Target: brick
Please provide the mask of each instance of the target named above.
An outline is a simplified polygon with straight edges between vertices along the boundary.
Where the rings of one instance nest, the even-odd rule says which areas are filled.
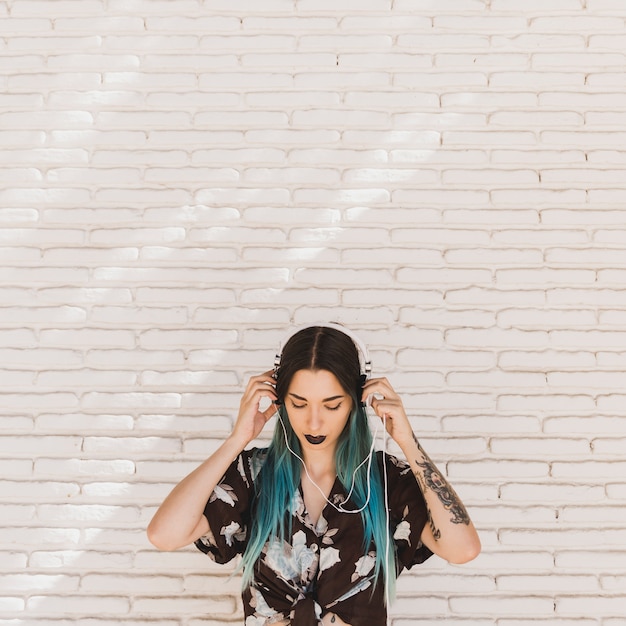
[[[201,73],[197,79],[197,84],[201,90],[210,90],[214,89],[227,90],[247,89],[254,87],[266,89],[269,88],[290,88],[297,85],[292,74],[286,73],[250,72],[225,73],[217,72],[210,73]],[[190,79],[188,86],[190,88],[195,86]],[[203,47],[211,49],[211,46],[203,43]],[[165,82],[162,86],[165,88]]]
[[[22,499],[30,501],[53,497],[60,498],[66,498],[73,497],[79,494],[80,488],[78,484],[72,483],[44,481],[38,482],[31,481],[27,483],[20,481],[5,481],[0,481],[0,492],[5,499],[14,501]]]
[[[27,559],[27,555],[19,552],[11,552],[4,550],[0,552],[1,559],[0,560],[1,566],[0,564],[1,571],[17,571],[26,568]]]
[[[117,323],[125,325],[136,325],[154,323],[159,325],[178,324],[184,324],[188,318],[187,309],[180,307],[163,308],[151,307],[134,308],[126,307],[101,306],[92,308],[90,318],[93,322],[110,323]]]
[[[285,152],[281,149],[269,148],[263,148],[227,149],[195,150],[191,155],[191,164],[196,165],[219,163],[220,165],[226,163],[239,163],[243,161],[270,163],[283,163],[285,159]],[[238,144],[242,135],[238,134],[235,140]],[[195,132],[193,138],[194,142],[198,140]]]
[[[597,555],[596,561],[588,564],[588,568],[592,571],[596,570],[596,564],[600,565],[600,569],[623,569],[623,560],[626,554],[618,550],[612,550],[600,547],[592,551],[579,550],[559,550],[555,555],[555,566],[559,568],[580,568],[581,559],[588,557],[592,553]]]
[[[237,338],[237,331],[233,330],[195,330],[191,329],[185,330],[162,330],[155,329],[145,331],[140,338],[140,346],[149,348],[169,345],[174,347],[181,346],[222,345],[233,344]]]
[[[619,525],[622,519],[620,515],[620,507],[600,506],[588,507],[571,506],[563,507],[559,512],[559,519],[565,524],[589,524],[598,526],[601,525]]]
[[[394,224],[399,226],[402,224],[412,225],[417,222],[421,224],[430,223],[441,223],[441,215],[440,211],[433,209],[426,209],[417,207],[411,208],[398,207],[378,209],[372,208],[359,207],[357,208],[347,208],[344,212],[344,219],[348,222],[363,225],[370,225],[375,224],[386,227],[389,223],[389,219],[392,215]],[[424,250],[425,253],[432,253],[433,251]],[[364,173],[375,170],[363,170]],[[408,248],[406,250],[408,254]]]
[[[236,241],[243,239],[247,239],[250,243],[261,241],[265,243],[276,243],[285,241],[285,234],[281,229],[275,228],[243,228],[223,226],[224,227],[217,226],[206,228],[193,228],[188,231],[188,237],[190,242],[213,242]]]
[[[495,272],[495,279],[497,283],[508,284],[512,283],[517,285],[536,284],[561,284],[565,283],[582,284],[591,284],[596,282],[597,278],[595,271],[586,269],[555,269],[546,267],[539,269],[497,269]]]
[[[555,456],[584,456],[590,452],[590,446],[588,441],[584,439],[568,439],[550,438],[544,437],[540,440],[520,437],[514,439],[498,438],[493,438],[490,444],[492,452],[498,455],[519,456],[534,456],[536,455],[544,457]]]
[[[380,285],[388,282],[390,278],[389,272],[382,270],[373,270],[366,272],[359,270],[344,269],[340,270],[312,269],[305,268],[296,270],[294,278],[298,283],[308,285],[312,284],[315,285],[351,285],[367,283],[370,281],[380,281]]]
[[[146,613],[158,615],[178,615],[182,612],[199,613],[223,614],[228,615],[232,614],[235,610],[236,602],[235,598],[231,596],[222,597],[216,596],[208,598],[205,594],[201,597],[185,596],[178,596],[153,598],[135,598],[133,604],[134,609],[140,613]]]
[[[58,576],[46,574],[12,574],[8,575],[0,575],[0,583],[4,590],[13,591],[29,591],[33,589],[52,588],[60,592],[77,591],[80,580],[79,576]]]
[[[561,328],[565,327],[570,328],[578,326],[593,327],[597,322],[595,313],[590,310],[572,310],[554,309],[550,310],[536,309],[517,310],[509,309],[499,312],[497,316],[498,325],[507,328],[513,327],[520,328]]]
[[[75,505],[65,503],[57,505],[39,505],[38,510],[38,518],[49,522],[60,521],[73,521],[79,526],[86,522],[90,523],[97,522],[109,522],[114,519],[116,523],[126,523],[136,521],[139,515],[139,511],[137,507],[131,506],[112,506],[89,504],[83,504]]]
[[[103,288],[77,287],[61,287],[43,288],[38,291],[38,298],[44,302],[51,302],[64,303],[69,301],[75,304],[91,304],[97,302],[103,304],[107,303],[128,304],[132,298],[130,289],[118,289],[114,288],[108,289]]]
[[[533,72],[529,71],[503,71],[501,72],[493,72],[490,76],[490,86],[498,88],[504,88],[519,89],[517,88],[529,89],[533,86],[550,88],[554,88],[555,86],[572,88],[577,87],[582,87],[585,83],[585,74],[581,72],[575,72],[537,71]]]
[[[505,433],[537,433],[539,430],[539,420],[536,418],[520,416],[507,416],[503,420],[501,417],[485,416],[446,416],[441,420],[443,432],[469,432],[473,433],[482,432]]]
[[[144,454],[161,454],[166,456],[180,452],[181,447],[179,439],[175,438],[153,437],[85,437],[83,441],[83,451],[87,453],[96,455],[127,454],[133,456]]]
[[[532,164],[536,166],[539,163],[545,164],[560,163],[566,163],[570,164],[579,163],[583,164],[586,160],[585,153],[579,150],[551,150],[543,148],[538,148],[530,150],[495,149],[491,154],[493,163],[513,163]]]
[[[294,288],[286,290],[271,288],[246,289],[241,292],[240,298],[242,305],[295,305],[300,304],[305,296],[309,297],[320,306],[329,305],[337,305],[339,301],[339,293],[332,289],[314,288],[300,289]],[[291,260],[297,257],[299,249],[294,251],[280,251],[277,258]],[[249,261],[254,258],[256,252],[262,253],[262,249],[251,248],[247,256]],[[328,250],[324,250],[321,259],[328,258]],[[261,257],[266,260],[269,249]],[[312,253],[317,256],[318,249],[312,249]],[[302,249],[305,254],[308,249]],[[271,252],[276,255],[276,249]],[[333,255],[329,258],[339,258]]]
[[[123,16],[107,16],[101,15],[98,18],[96,29],[93,19],[78,17],[62,17],[54,20],[54,30],[59,32],[68,31],[88,32],[92,31],[108,33],[131,32],[140,33],[144,32],[144,20],[139,17]]]
[[[219,386],[217,387],[238,385],[238,380],[233,372],[201,371],[185,371],[162,372],[146,371],[141,374],[141,381],[146,386],[153,386],[157,387],[166,386]]]
[[[547,3],[542,0],[532,0],[525,5],[525,9],[531,12],[540,12],[567,11],[576,11],[582,8],[581,0],[549,0]],[[498,12],[517,12],[519,6],[512,0],[493,0],[491,7],[492,10]]]
[[[251,107],[262,107],[266,108],[275,107],[282,107],[286,108],[307,106],[332,107],[339,105],[340,101],[339,94],[336,92],[317,91],[319,92],[291,91],[289,92],[254,92],[245,94],[245,102]]]
[[[610,348],[620,346],[618,342],[623,339],[624,333],[617,331],[613,332],[609,331],[597,331],[593,330],[585,331],[555,330],[551,332],[551,342],[554,346],[563,347],[566,345],[569,347],[576,346],[594,346],[597,348]]]
[[[167,0],[111,0],[107,6],[108,10],[113,13],[130,13],[147,14],[150,8],[154,14],[168,15],[175,14],[179,11],[196,14],[200,8],[197,0],[177,0],[174,4]]]
[[[508,615],[523,614],[527,616],[542,616],[549,617],[553,615],[554,609],[554,602],[551,596],[544,597],[539,596],[527,596],[523,598],[500,596],[493,599],[493,603],[489,602],[492,608],[486,610],[485,606],[484,597],[475,596],[463,597],[455,597],[450,599],[450,604],[452,611],[464,614],[477,614],[479,615],[487,613],[491,610],[497,611],[499,615]]]
[[[63,347],[80,346],[88,345],[93,347],[98,346],[131,348],[135,346],[134,332],[123,330],[99,329],[82,328],[69,330],[53,329],[41,331],[40,337],[42,345]],[[62,320],[53,320],[57,322]]]
[[[3,611],[12,612],[23,611],[25,606],[25,601],[21,598],[15,597],[5,596],[0,598],[0,607]]]
[[[448,611],[448,603],[445,598],[432,595],[428,595],[420,599],[420,612],[429,615],[441,615]],[[394,601],[393,610],[395,616],[403,616],[412,615],[415,610],[415,599],[401,596]]]
[[[45,74],[14,75],[7,78],[10,91],[43,91],[61,89],[96,89],[102,86],[102,76],[95,72],[68,72],[63,73]],[[91,116],[85,113],[81,122],[81,115],[76,116],[78,120],[87,127],[91,125]],[[11,39],[9,49],[19,49],[18,39]],[[28,39],[27,44],[32,46],[37,39]],[[71,114],[65,124],[71,128]],[[18,114],[25,120],[26,116],[22,114]],[[57,37],[55,44],[60,41]]]
[[[596,404],[591,396],[581,395],[570,395],[560,394],[542,395],[528,394],[523,396],[503,394],[498,397],[498,408],[505,411],[522,411],[543,410],[564,412],[571,411],[584,411],[593,410]]]
[[[579,433],[617,435],[626,433],[626,419],[622,417],[614,416],[594,415],[593,418],[589,417],[550,417],[544,421],[544,431],[547,433],[554,433],[575,434]]]
[[[170,366],[183,364],[185,359],[182,350],[145,350],[133,349],[135,350],[90,349],[84,360],[85,364],[91,366],[110,366],[119,367],[122,363],[125,367],[130,365],[152,367],[160,363]]]
[[[609,499],[623,500],[626,499],[626,485],[616,484],[614,485],[607,485],[606,492]]]
[[[580,389],[586,388],[607,389],[605,388],[613,389],[620,386],[623,381],[623,377],[620,373],[602,372],[553,372],[547,374],[548,384],[554,387],[576,387]]]
[[[423,49],[427,51],[453,49],[466,49],[474,51],[484,49],[488,49],[490,46],[489,36],[476,34],[465,29],[463,33],[459,32],[452,34],[441,32],[434,33],[430,32],[411,34],[402,33],[397,36],[397,45],[400,49],[409,48]]]
[[[485,184],[490,186],[506,184],[506,185],[519,184],[530,184],[539,182],[539,176],[537,172],[532,170],[508,170],[504,171],[496,169],[483,169],[479,171],[475,170],[449,169],[442,173],[442,183],[447,184],[480,185]]]
[[[469,367],[490,368],[494,363],[494,357],[491,352],[483,351],[474,351],[470,354],[465,352],[457,352],[441,350],[427,350],[429,343],[431,347],[440,348],[442,344],[440,333],[429,335],[430,340],[426,346],[418,349],[408,348],[399,351],[396,358],[398,365],[409,368],[414,367],[422,367],[426,365],[433,367]]]
[[[626,469],[626,463],[622,462],[584,461],[578,462],[554,462],[552,469],[552,475],[556,478],[583,478],[587,480],[602,477],[612,477]]]
[[[32,506],[13,504],[5,504],[3,507],[3,515],[4,519],[7,524],[26,523],[31,522],[36,513],[36,508]]]
[[[623,595],[619,595],[610,597],[597,595],[593,595],[581,595],[574,597],[570,595],[556,598],[555,609],[557,615],[569,615],[567,614],[579,615],[585,611],[591,611],[596,614],[617,616],[621,615],[626,597]]]
[[[549,468],[547,463],[536,461],[493,460],[495,461],[460,462],[449,462],[447,467],[449,478],[461,477],[465,479],[485,476],[494,471],[496,471],[501,478],[519,477],[517,478],[544,477],[548,475]]]
[[[78,459],[78,458],[63,460],[42,458],[35,460],[34,471],[36,476],[40,475],[45,477],[74,475],[81,476],[105,476],[115,474],[122,476],[131,475],[135,472],[135,465],[132,461],[124,460],[110,460]]]
[[[74,393],[59,392],[57,393],[26,393],[22,394],[10,393],[0,394],[0,400],[6,408],[29,409],[35,410],[46,408],[64,408],[68,409],[75,408],[78,404],[78,399]]]
[[[72,379],[71,383],[73,388],[78,387],[117,387],[131,385],[135,384],[137,380],[137,374],[134,372],[114,372],[112,371],[104,372],[97,370],[84,370],[72,373]],[[37,385],[41,387],[48,387],[58,389],[68,384],[68,373],[66,369],[61,371],[48,371],[37,374]]]
[[[487,528],[491,527],[500,528],[505,527],[513,523],[517,523],[526,527],[542,524],[548,524],[553,523],[556,517],[556,513],[553,507],[547,506],[538,506],[526,505],[514,507],[508,502],[505,506],[489,506],[471,505],[471,513],[473,522],[480,528]]]
[[[624,362],[625,354],[620,352],[616,353],[604,352],[599,352],[597,355],[597,359],[598,365],[602,366],[617,367],[621,367],[622,363]]]
[[[422,268],[417,269],[409,268],[401,268],[396,273],[396,278],[400,283],[405,282],[423,284],[433,283],[440,284],[490,283],[492,279],[492,274],[491,270],[476,268],[478,269],[466,268],[468,269],[452,268],[438,269]]]
[[[63,263],[70,265],[75,265],[80,259],[84,263],[101,263],[119,261],[136,261],[139,257],[139,252],[137,248],[109,248],[107,251],[99,248],[80,248],[80,250],[73,248],[58,248],[44,251],[43,256],[45,260],[59,265]]]
[[[605,31],[616,30],[620,30],[620,25],[621,19],[615,16],[596,16],[589,13],[584,15],[537,17],[530,21],[530,26],[532,30],[552,32],[564,31],[575,32],[580,32],[598,30]]]
[[[96,602],[102,615],[120,615],[128,613],[130,606],[130,599],[119,597],[114,597],[98,596],[94,597],[82,596],[73,597],[69,596],[40,596],[34,595],[29,597],[26,606],[27,611],[35,613],[41,613],[39,607],[45,606],[45,611],[50,612],[70,614],[78,614],[89,613]]]
[[[121,595],[125,595],[129,593],[138,594],[144,593],[164,594],[183,591],[183,581],[179,578],[171,576],[115,576],[96,574],[88,574],[81,579],[81,588],[87,592],[96,593],[111,593],[115,592]]]
[[[51,205],[65,203],[69,205],[78,205],[89,201],[89,192],[85,189],[38,189],[14,188],[0,192],[0,200],[4,203],[16,206],[28,206],[33,204],[44,205]]]
[[[181,395],[174,393],[127,392],[114,393],[96,392],[89,392],[82,395],[80,403],[81,407],[87,409],[99,407],[102,408],[120,408],[124,407],[143,408],[161,408],[163,409],[180,407]]]
[[[464,410],[490,410],[494,408],[492,396],[486,393],[472,393],[446,392],[444,393],[429,393],[415,394],[413,397],[405,394],[405,403],[409,411],[440,410],[452,410],[457,411],[464,407]]]
[[[493,387],[501,389],[507,388],[520,388],[529,387],[542,389],[547,387],[546,376],[540,373],[519,373],[496,371],[491,372],[451,372],[446,376],[446,381],[452,388],[457,387],[477,388],[484,387]]]
[[[527,348],[530,347],[542,347],[547,346],[549,337],[547,333],[542,331],[523,331],[516,329],[452,329],[446,332],[446,343],[452,346],[473,347],[486,346],[491,346],[510,347],[515,346]]]
[[[402,248],[389,248],[381,249],[377,254],[377,260],[380,265],[389,264],[396,266],[403,263],[433,265],[439,265],[441,262],[441,256],[438,251]],[[360,265],[367,264],[371,258],[371,250],[367,249],[349,249],[342,251],[341,256],[342,264],[347,264]]]

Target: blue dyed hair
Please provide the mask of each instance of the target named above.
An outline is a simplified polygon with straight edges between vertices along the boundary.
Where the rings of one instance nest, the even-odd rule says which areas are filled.
[[[356,469],[370,452],[372,441],[365,410],[361,403],[363,381],[357,348],[351,338],[340,331],[325,327],[308,327],[294,335],[284,347],[277,376],[276,389],[279,402],[283,401],[294,374],[300,370],[326,370],[332,372],[352,399],[353,409],[338,442],[335,457],[338,478],[348,493],[354,479],[354,487],[351,498],[353,508],[359,509],[366,505],[360,513],[364,531],[363,553],[368,553],[372,541],[376,548],[374,584],[378,583],[382,574],[389,581],[389,597],[394,596],[396,571],[394,545],[388,533],[381,472],[375,458]],[[254,568],[267,541],[272,537],[283,540],[290,535],[291,515],[285,514],[300,483],[302,467],[300,460],[289,451],[285,439],[292,450],[302,457],[301,446],[288,418],[286,408],[281,403],[279,411],[285,430],[278,420],[270,444],[262,453],[265,459],[255,483],[256,500],[253,515],[254,522],[248,527],[249,539],[242,561],[244,586],[250,584],[254,577]],[[389,540],[389,554],[385,553]],[[367,504],[369,483],[370,495]],[[368,482],[368,464],[370,475]]]

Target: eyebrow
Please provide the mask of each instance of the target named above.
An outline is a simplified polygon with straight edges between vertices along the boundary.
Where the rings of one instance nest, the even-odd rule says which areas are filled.
[[[329,402],[334,400],[341,399],[345,398],[345,395],[341,394],[343,395],[338,395],[326,398],[321,401],[323,402]],[[307,399],[296,394],[292,392],[291,391],[288,395],[293,397],[301,401],[307,402],[308,400]]]

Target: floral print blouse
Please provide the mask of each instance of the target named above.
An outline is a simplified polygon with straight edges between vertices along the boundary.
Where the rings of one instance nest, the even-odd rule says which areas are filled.
[[[316,626],[327,612],[333,612],[351,626],[386,626],[383,577],[373,590],[376,548],[373,543],[367,553],[363,553],[363,530],[360,514],[345,514],[327,503],[315,525],[307,514],[301,488],[294,495],[287,514],[292,516],[292,532],[288,541],[268,541],[257,564],[254,581],[242,594],[246,626],[267,626],[286,619],[293,626]],[[266,457],[266,449],[254,449],[242,452],[229,468],[213,492],[204,510],[210,529],[207,534],[196,541],[196,546],[218,563],[226,563],[245,551],[249,526],[253,522],[250,513],[254,491],[253,483]],[[390,455],[385,455],[388,483],[388,500],[391,526],[390,537],[395,547],[399,571],[424,561],[433,554],[419,539],[427,518],[426,505],[417,483],[407,463]],[[337,505],[343,503],[347,493],[337,478],[328,499]],[[382,471],[383,455],[378,451],[377,458]]]

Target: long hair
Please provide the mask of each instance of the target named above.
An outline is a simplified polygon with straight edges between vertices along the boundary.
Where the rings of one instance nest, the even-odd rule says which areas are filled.
[[[291,337],[284,347],[276,380],[276,390],[279,402],[279,414],[282,420],[277,422],[270,445],[262,453],[266,458],[255,483],[254,523],[250,524],[248,543],[242,559],[244,587],[249,585],[254,577],[254,568],[267,541],[275,538],[283,542],[291,530],[291,515],[284,512],[289,511],[292,498],[299,486],[302,468],[301,463],[289,450],[285,440],[293,451],[302,456],[301,446],[291,425],[283,402],[294,374],[300,370],[326,370],[335,375],[342,387],[351,396],[353,408],[346,425],[339,438],[335,458],[338,478],[347,492],[354,483],[351,501],[354,509],[363,509],[360,514],[364,531],[363,552],[367,553],[372,542],[377,547],[374,571],[374,586],[378,583],[381,573],[389,583],[389,596],[393,597],[395,587],[396,567],[393,543],[389,538],[380,468],[375,459],[357,468],[370,452],[372,441],[365,410],[361,403],[363,381],[357,348],[349,336],[333,328],[314,326],[302,330]],[[386,549],[388,540],[390,542],[388,555]]]

